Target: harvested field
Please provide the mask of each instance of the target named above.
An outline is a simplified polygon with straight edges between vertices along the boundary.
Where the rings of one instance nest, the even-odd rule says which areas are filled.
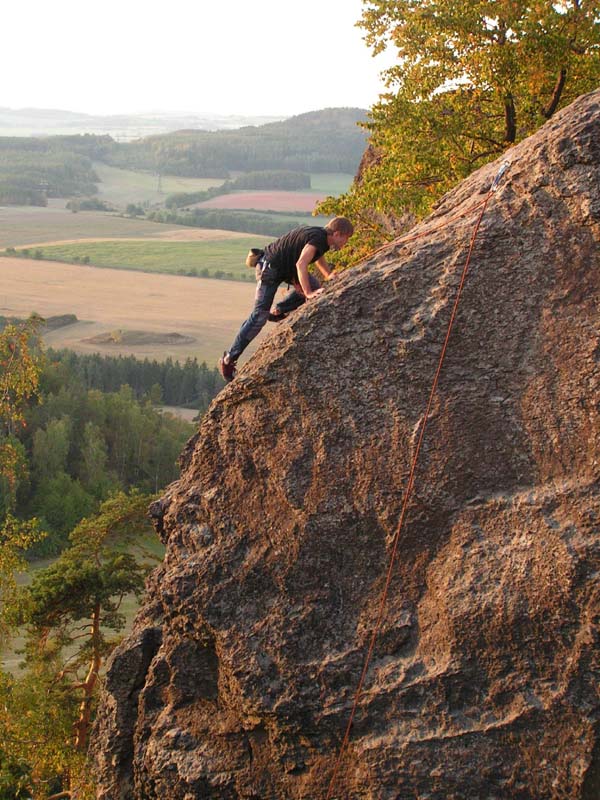
[[[215,197],[209,200],[196,204],[195,207],[202,208],[211,208],[248,210],[295,211],[307,213],[312,213],[317,203],[325,199],[325,193],[309,192],[265,191],[252,191],[227,194]]]
[[[114,236],[98,237],[81,237],[74,239],[68,239],[29,243],[25,246],[35,248],[68,245],[83,242],[88,243],[111,242],[117,241],[122,242],[145,242],[152,241],[181,242],[220,241],[232,239],[248,238],[248,233],[230,231],[181,227],[175,230],[161,224],[160,228],[168,228],[150,236],[128,236],[118,237]]]
[[[66,347],[82,353],[98,352],[113,355],[119,353],[162,360],[169,356],[181,360],[193,356],[212,365],[231,343],[242,321],[247,317],[252,305],[255,288],[253,284],[116,270],[55,263],[50,264],[29,259],[1,258],[0,263],[0,315],[24,317],[35,311],[45,317],[69,313],[77,315],[78,323],[48,332],[44,337],[46,344],[54,348]],[[82,341],[114,330],[151,332],[162,334],[176,333],[195,339],[195,343],[175,344],[163,343],[94,345]],[[267,335],[277,335],[277,326],[268,325],[248,353]]]
[[[104,238],[160,238],[172,232],[178,233],[181,228],[173,225],[158,223],[140,219],[132,219],[102,212],[81,212],[74,214],[63,207],[53,206],[41,208],[26,206],[16,206],[0,207],[0,247],[14,247],[31,246],[46,242]]]

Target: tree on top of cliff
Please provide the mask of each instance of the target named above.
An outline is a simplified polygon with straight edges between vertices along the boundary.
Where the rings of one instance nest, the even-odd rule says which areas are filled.
[[[574,98],[597,87],[600,77],[600,3],[595,0],[564,0],[558,3],[494,0],[369,0],[358,25],[364,29],[366,42],[376,55],[387,47],[396,48],[399,62],[384,73],[389,90],[371,110],[371,141],[374,156],[349,193],[338,200],[329,199],[319,211],[347,215],[358,223],[358,238],[369,247],[387,237],[380,215],[415,213],[418,217],[428,212],[435,201],[467,175],[531,133]]]

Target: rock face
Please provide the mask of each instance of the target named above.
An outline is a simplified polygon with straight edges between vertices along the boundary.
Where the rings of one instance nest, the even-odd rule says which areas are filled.
[[[100,798],[324,800],[373,630],[416,441],[478,211],[499,163],[487,165],[456,188],[409,237],[378,252],[372,260],[332,281],[324,293],[275,329],[231,384],[215,400],[182,458],[182,476],[153,508],[157,529],[168,546],[164,564],[155,572],[133,632],[111,658],[93,744]],[[600,446],[600,91],[581,98],[507,155],[512,162],[483,219],[426,433],[382,625],[333,797],[339,800],[598,798],[600,789]]]

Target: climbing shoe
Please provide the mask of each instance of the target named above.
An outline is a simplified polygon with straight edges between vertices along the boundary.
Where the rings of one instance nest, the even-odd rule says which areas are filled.
[[[277,313],[273,313],[271,312],[268,316],[268,320],[272,322],[280,322],[284,320],[287,316],[287,314],[282,312]]]
[[[235,361],[226,362],[225,358],[229,355],[225,352],[219,360],[219,370],[224,379],[228,382],[232,381],[235,376],[237,370]]]

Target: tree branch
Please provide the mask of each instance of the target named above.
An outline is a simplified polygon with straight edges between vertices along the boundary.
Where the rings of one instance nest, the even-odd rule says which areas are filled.
[[[549,103],[543,111],[543,115],[546,119],[550,119],[550,118],[556,110],[562,94],[566,80],[567,72],[566,68],[562,67],[560,71],[553,92],[552,97]]]
[[[516,111],[512,94],[508,93],[504,99],[505,117],[505,132],[504,141],[510,143],[514,143],[516,139]]]

